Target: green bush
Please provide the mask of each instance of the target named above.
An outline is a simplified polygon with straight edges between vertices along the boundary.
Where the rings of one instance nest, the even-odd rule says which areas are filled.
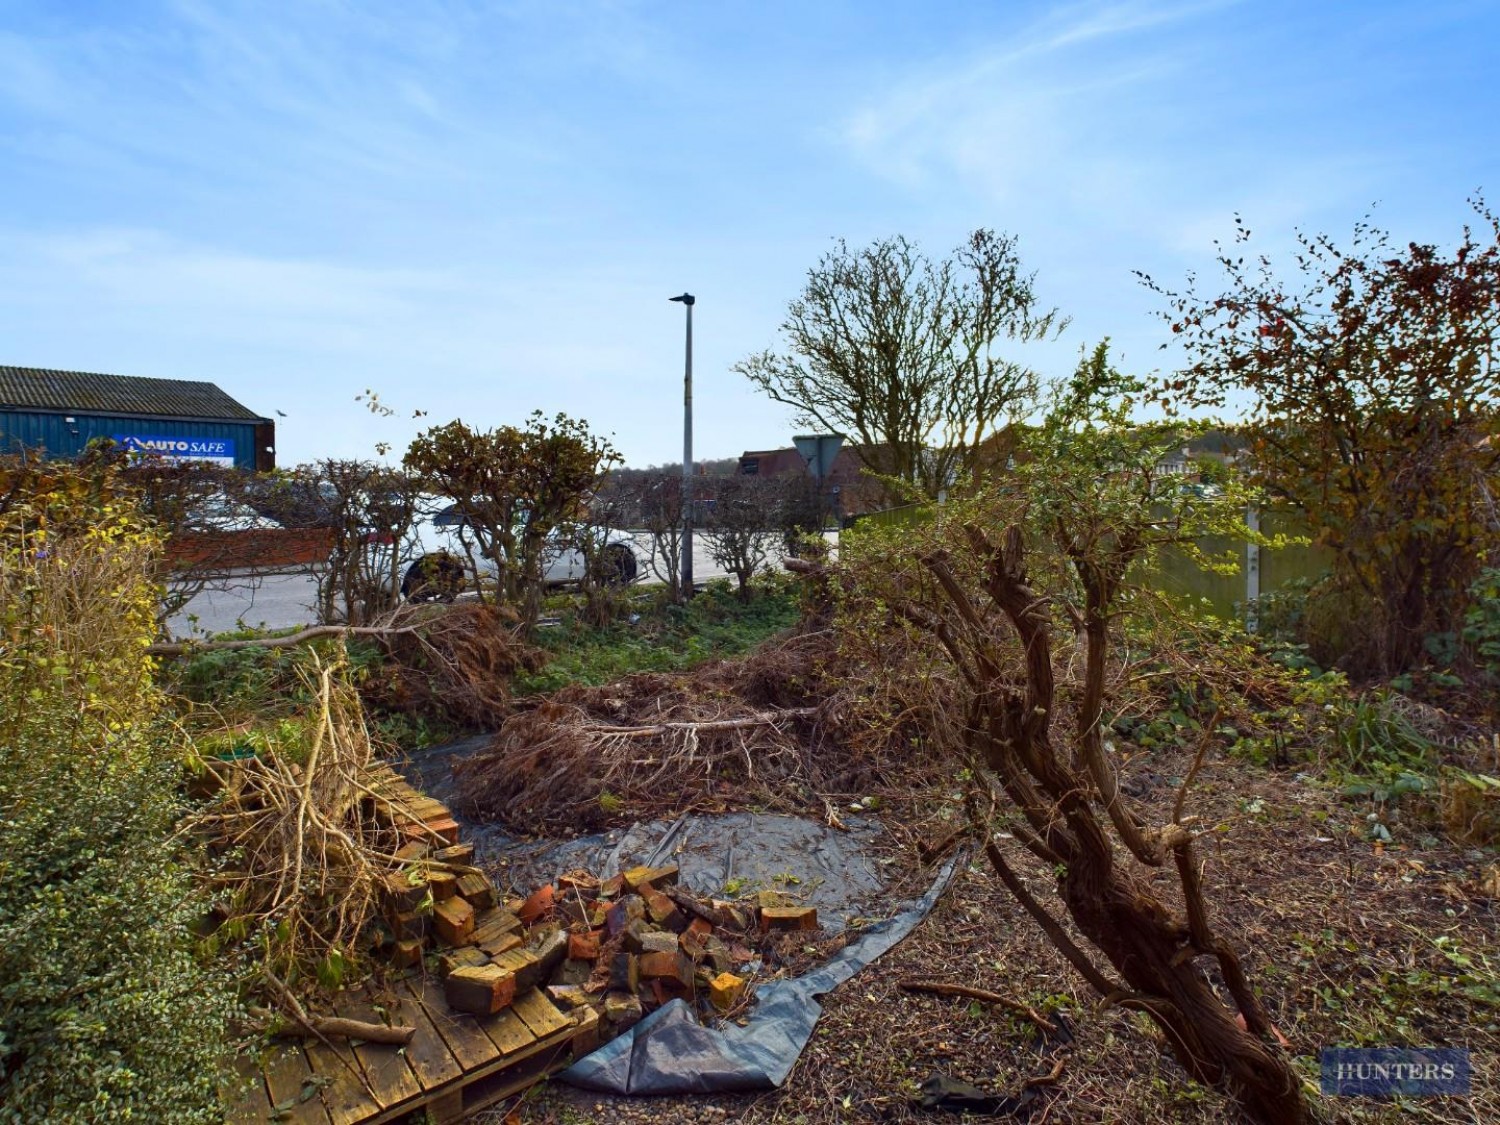
[[[227,997],[220,982],[194,960],[187,940],[189,924],[201,913],[189,874],[166,843],[175,819],[176,766],[160,754],[171,730],[141,726],[123,731],[108,745],[78,744],[76,718],[59,706],[33,711],[26,736],[0,746],[0,809],[0,1062],[0,1120],[18,1122],[122,1121],[187,1122],[217,1120],[217,1069],[223,1057]]]
[[[1465,644],[1469,646],[1477,663],[1491,680],[1500,681],[1500,566],[1483,570],[1470,590],[1470,604],[1466,613],[1462,636]]]
[[[145,578],[153,546],[126,505],[94,499],[91,527],[55,536],[41,507],[10,509],[0,519],[0,1122],[206,1122],[220,1119],[218,1084],[233,1000],[226,974],[196,960],[188,924],[204,910],[181,842],[174,839],[185,744],[156,697],[145,647],[152,637],[156,592]]]
[[[262,720],[267,717],[268,709],[278,715],[292,714],[308,702],[308,694],[297,670],[307,661],[306,652],[301,648],[267,648],[255,647],[196,652],[164,668],[163,681],[169,689],[192,704],[212,708],[227,723]],[[251,639],[257,634],[235,634],[225,639]]]

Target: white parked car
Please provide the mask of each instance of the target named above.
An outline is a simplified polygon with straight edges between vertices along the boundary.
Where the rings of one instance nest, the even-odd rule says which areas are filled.
[[[233,532],[282,529],[283,524],[262,515],[251,506],[221,493],[217,493],[203,498],[190,505],[184,515],[184,530],[199,532]]]
[[[451,503],[416,518],[400,569],[402,596],[411,599],[451,597],[475,584],[476,580],[493,579],[497,571],[493,561],[481,555],[457,505]],[[626,532],[598,527],[592,531],[602,537],[606,582],[626,586],[636,580],[639,568],[633,536]],[[567,540],[555,534],[549,539],[544,558],[544,582],[551,586],[582,580],[586,568],[582,553]]]

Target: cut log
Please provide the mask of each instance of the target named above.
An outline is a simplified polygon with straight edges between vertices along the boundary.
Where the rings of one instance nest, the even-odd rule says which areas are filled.
[[[385,878],[384,893],[389,910],[398,913],[403,913],[416,910],[427,897],[428,890],[426,884],[420,881],[413,883],[405,872],[392,872]]]
[[[494,964],[512,973],[516,978],[518,992],[525,992],[543,983],[540,961],[535,955],[523,949],[512,949],[496,955],[493,959]]]
[[[469,943],[473,935],[475,913],[471,905],[463,898],[455,896],[434,905],[432,918],[434,926],[440,939],[451,946],[460,946]]]
[[[394,942],[392,946],[389,961],[392,967],[398,969],[412,968],[420,964],[422,959],[423,943],[419,940],[412,939]]]
[[[441,902],[451,898],[458,893],[458,878],[450,872],[439,870],[429,869],[426,873],[427,883],[434,902]],[[471,902],[471,906],[477,905]]]
[[[439,973],[445,977],[460,968],[469,967],[476,967],[487,963],[490,958],[486,953],[474,946],[464,946],[443,952],[439,958]]]
[[[405,911],[388,913],[385,919],[395,939],[399,941],[413,940],[420,941],[426,938],[432,916],[426,912]]]
[[[518,983],[514,974],[495,964],[455,968],[444,981],[444,994],[450,1008],[482,1016],[497,1013],[510,1006],[516,997]]]
[[[479,911],[490,909],[495,905],[496,898],[493,886],[484,875],[475,870],[459,875],[456,882],[457,891]]]
[[[436,862],[451,866],[463,866],[471,864],[474,856],[474,845],[470,843],[462,843],[442,848],[432,853],[431,859]]]
[[[276,1035],[280,1037],[305,1038],[330,1038],[357,1039],[369,1042],[402,1046],[410,1042],[416,1031],[414,1026],[390,1026],[341,1018],[314,1018],[305,1022],[291,1022],[277,1029]]]

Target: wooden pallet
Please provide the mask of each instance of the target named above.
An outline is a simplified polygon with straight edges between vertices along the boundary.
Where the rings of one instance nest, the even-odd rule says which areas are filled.
[[[532,989],[502,1013],[482,1018],[448,1010],[438,982],[415,975],[398,983],[394,1000],[385,1002],[392,1022],[415,1026],[416,1034],[406,1047],[334,1041],[331,1047],[315,1040],[277,1043],[262,1061],[242,1059],[238,1067],[246,1091],[227,1117],[231,1125],[272,1120],[323,1125],[379,1125],[423,1110],[436,1125],[457,1121],[564,1068],[597,1043],[597,1013],[587,1007],[563,1014],[540,989]],[[370,999],[358,995],[339,1006],[338,1015],[370,1021],[378,1019]]]
[[[504,1012],[482,1018],[448,1009],[440,982],[416,973],[396,982],[394,994],[381,997],[386,1022],[416,1027],[415,1036],[405,1047],[340,1041],[281,1041],[260,1059],[237,1059],[238,1081],[226,1101],[235,1104],[227,1119],[233,1124],[274,1120],[322,1125],[379,1125],[423,1110],[435,1125],[456,1121],[563,1068],[598,1044],[598,1014],[587,1006],[563,1014],[540,988],[523,994]],[[458,842],[458,825],[444,804],[422,794],[387,765],[373,762],[363,776],[363,812],[412,840],[439,847]],[[520,924],[508,911],[490,907],[474,936],[501,944]],[[383,1023],[372,998],[361,992],[343,995],[333,1015],[366,1022]]]

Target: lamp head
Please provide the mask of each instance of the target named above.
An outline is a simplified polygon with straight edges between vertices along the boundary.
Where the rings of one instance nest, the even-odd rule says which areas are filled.
[[[684,293],[683,294],[669,298],[670,301],[682,303],[687,306],[691,306],[695,304],[695,298],[692,294]]]

